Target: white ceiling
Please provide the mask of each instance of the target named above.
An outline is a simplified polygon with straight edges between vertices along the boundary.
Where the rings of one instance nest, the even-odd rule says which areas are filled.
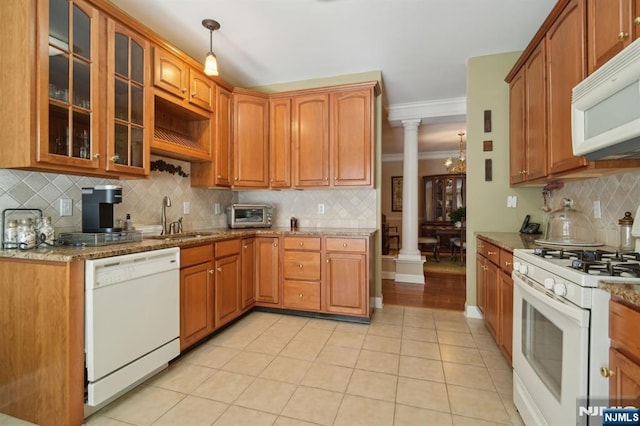
[[[217,19],[222,28],[213,33],[213,48],[218,58],[221,76],[236,86],[251,87],[378,70],[382,72],[385,107],[466,97],[466,66],[467,58],[524,49],[557,0],[110,0],[116,5],[192,57],[202,60],[209,49],[209,31],[200,24],[203,18]],[[458,132],[467,126],[458,122],[420,126],[419,146],[421,151],[456,151],[458,146]],[[385,128],[383,132],[383,153],[402,153],[402,128]]]

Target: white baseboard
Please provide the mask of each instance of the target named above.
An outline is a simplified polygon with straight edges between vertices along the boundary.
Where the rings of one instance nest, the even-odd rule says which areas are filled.
[[[469,318],[472,318],[483,319],[483,317],[482,313],[477,306],[469,305],[467,305],[465,309],[465,316]]]
[[[424,285],[425,284],[425,280],[424,275],[404,274],[400,274],[396,273],[395,276],[395,282],[411,283]]]

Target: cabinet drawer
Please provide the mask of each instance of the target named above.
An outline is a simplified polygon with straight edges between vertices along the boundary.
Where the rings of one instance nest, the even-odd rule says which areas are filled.
[[[500,264],[500,248],[495,245],[485,241],[482,241],[482,250],[481,254],[495,264],[498,265]]]
[[[180,250],[180,267],[184,268],[202,263],[211,261],[213,258],[213,247],[211,243],[203,245],[194,247],[185,248]]]
[[[316,280],[320,280],[320,253],[306,252],[296,252],[290,251],[284,253],[284,260],[283,264],[284,276],[285,279]]]
[[[329,251],[354,252],[366,252],[366,239],[346,238],[326,238],[326,250]]]
[[[311,311],[320,311],[320,284],[317,282],[304,282],[288,280],[285,280],[283,286],[283,308],[296,309]]]
[[[319,251],[321,247],[321,241],[320,237],[284,237],[284,250],[312,250]]]
[[[501,251],[500,249],[500,266],[502,270],[506,273],[511,274],[511,273],[513,269],[513,253],[507,250],[502,249]]]
[[[640,324],[640,311],[637,310],[615,300],[611,300],[609,304],[609,336],[612,342],[612,346],[624,349],[631,354],[640,354],[640,336],[637,331],[637,325]]]
[[[231,255],[240,253],[241,243],[241,239],[234,239],[230,240],[216,242],[214,243],[215,251],[215,257],[218,258],[225,257]]]

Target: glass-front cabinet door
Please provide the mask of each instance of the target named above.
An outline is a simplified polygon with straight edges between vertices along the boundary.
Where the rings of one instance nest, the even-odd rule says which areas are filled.
[[[465,174],[450,174],[446,175],[441,175],[423,176],[422,222],[434,224],[448,224],[450,221],[450,216],[452,211],[465,206],[466,202],[465,186],[466,178]]]
[[[40,59],[41,78],[44,108],[41,110],[40,145],[37,156],[38,161],[79,167],[94,168],[99,167],[99,146],[97,142],[96,90],[98,83],[98,53],[97,42],[98,12],[81,0],[50,0],[40,4],[40,28],[49,29],[42,32],[40,43],[41,48]]]
[[[148,41],[110,18],[107,22],[108,28],[108,60],[107,65],[108,73],[108,87],[107,154],[106,169],[130,174],[149,175],[149,151],[151,132],[149,90],[150,51]]]

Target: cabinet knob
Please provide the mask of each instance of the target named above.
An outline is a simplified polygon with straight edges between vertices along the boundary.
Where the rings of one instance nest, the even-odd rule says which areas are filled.
[[[640,16],[636,16],[638,17],[635,17],[633,23],[636,25],[640,25]]]
[[[297,296],[301,299],[303,298],[303,293],[301,293]]]
[[[119,157],[117,154],[113,156],[110,159],[110,161],[115,163],[119,158]]]
[[[334,179],[336,181],[340,180],[339,179],[338,176],[335,176]]]
[[[95,159],[99,159],[100,158],[100,154],[98,153],[97,152],[94,156]]]
[[[220,179],[221,177],[221,175],[217,175],[217,178]]]
[[[498,253],[493,251],[489,251],[486,253],[490,256],[496,255]]]
[[[331,262],[330,261],[329,259],[326,259],[326,262],[327,264]]]
[[[191,97],[194,98],[196,98],[197,97],[195,92],[193,92],[192,94],[191,92]]]
[[[600,370],[600,373],[602,377],[607,378],[611,377],[615,375],[614,371],[611,370],[606,367],[602,366]]]
[[[186,93],[187,92],[187,88],[182,88],[181,91],[182,93]]]
[[[324,181],[328,181],[328,177],[326,177],[325,176]]]
[[[209,274],[213,274],[214,272],[214,270],[213,269],[209,269],[208,272]]]
[[[627,38],[628,38],[629,34],[626,32],[622,31],[618,33],[617,37],[619,40],[623,40]]]
[[[303,264],[299,264],[299,269],[303,269]]]
[[[215,269],[219,272],[222,272],[222,268],[220,267],[219,267]]]
[[[278,247],[278,243],[276,242],[274,242],[273,245],[273,247]]]
[[[506,265],[507,267],[512,265],[512,262],[506,261],[504,263],[505,267]]]
[[[247,245],[243,245],[243,248],[246,249],[247,249],[248,246]]]
[[[344,242],[342,246],[345,248],[349,245],[345,242],[345,244]]]
[[[299,242],[299,246],[302,247],[303,247],[304,243],[303,242]]]

